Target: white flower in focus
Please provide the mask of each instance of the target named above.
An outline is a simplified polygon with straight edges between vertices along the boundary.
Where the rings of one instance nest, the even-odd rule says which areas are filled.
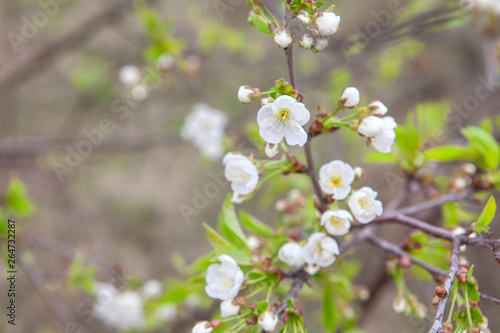
[[[316,265],[322,267],[327,267],[331,265],[335,262],[336,258],[340,253],[338,243],[332,238],[323,233],[313,233],[309,238],[304,248],[304,258],[306,263],[310,265]]]
[[[266,143],[265,146],[265,154],[270,158],[272,158],[278,154],[280,150],[279,151],[280,145],[278,144],[272,144]]]
[[[246,104],[251,102],[257,98],[256,94],[254,90],[251,86],[247,85],[245,86],[240,86],[238,92],[238,98],[241,103]]]
[[[392,149],[396,136],[394,129],[398,126],[393,117],[389,117],[391,116],[381,118],[374,116],[370,116],[365,118],[364,118],[358,128],[358,132],[362,135],[371,138],[371,143],[374,148],[380,152],[385,153],[389,153]]]
[[[384,116],[388,111],[388,108],[380,101],[376,100],[374,101],[373,101],[368,104],[368,108],[373,112],[373,115],[380,117]]]
[[[343,90],[339,103],[340,106],[346,108],[353,108],[359,104],[360,102],[360,94],[357,88],[353,87],[348,87]]]
[[[145,323],[144,308],[142,299],[139,293],[131,291],[116,293],[110,297],[101,298],[102,294],[102,291],[98,291],[96,303],[94,305],[93,309],[95,316],[104,322],[108,327],[120,330],[140,329]]]
[[[284,137],[288,145],[298,145],[302,147],[307,142],[307,134],[302,127],[310,120],[310,112],[306,109],[304,104],[296,101],[295,99],[289,96],[281,96],[276,99],[274,103],[270,103],[263,106],[259,111],[257,116],[257,120],[261,137],[268,143],[278,144]]]
[[[336,200],[343,200],[347,197],[351,190],[351,185],[355,178],[354,171],[350,165],[340,160],[334,160],[322,166],[319,171],[319,183],[323,192],[331,195]]]
[[[278,253],[278,258],[284,263],[291,267],[298,268],[302,267],[305,263],[304,256],[304,249],[299,243],[290,242],[283,245],[280,249]]]
[[[206,321],[202,321],[204,322],[200,322],[195,325],[192,330],[192,333],[211,333],[213,332],[213,328],[212,327],[208,327],[206,326],[210,323]]]
[[[156,298],[160,296],[162,292],[163,287],[160,281],[153,279],[152,280],[148,280],[142,287],[140,291],[141,291],[142,295],[147,299],[152,298]]]
[[[240,306],[236,305],[233,304],[233,299],[222,301],[220,306],[221,316],[223,318],[227,318],[235,315],[238,314],[239,310],[240,310]]]
[[[313,37],[310,35],[306,33],[304,33],[299,39],[299,45],[300,47],[308,49],[313,45],[314,41]]]
[[[382,153],[387,153],[391,152],[393,146],[395,141],[396,135],[394,130],[397,126],[397,124],[394,119],[394,118],[389,116],[382,118],[383,122],[383,126],[381,132],[371,139],[371,143],[374,148],[378,151]]]
[[[363,224],[369,223],[378,216],[382,215],[383,211],[383,207],[381,202],[375,199],[379,194],[372,189],[368,187],[364,187],[359,190],[354,192],[351,196],[348,201],[348,205],[350,209],[356,220]]]
[[[304,10],[302,10],[298,12],[297,17],[298,20],[305,25],[308,25],[312,23],[312,21],[309,13]]]
[[[329,43],[327,38],[316,38],[314,42],[314,48],[318,51],[320,51],[328,47]]]
[[[208,296],[215,299],[224,300],[232,299],[237,296],[244,279],[244,275],[234,259],[227,255],[222,255],[218,258],[221,264],[213,264],[208,267],[206,278],[207,286],[204,288]]]
[[[338,29],[340,21],[340,16],[337,16],[335,13],[329,12],[318,13],[315,23],[315,26],[321,35],[325,36],[329,36],[334,34]]]
[[[277,325],[279,320],[277,316],[272,312],[271,311],[267,311],[260,315],[258,319],[258,324],[263,330],[264,331],[271,332],[275,329]]]
[[[275,43],[279,45],[281,48],[285,48],[292,44],[293,40],[291,34],[285,29],[280,29],[276,31],[274,38]]]
[[[171,304],[166,304],[159,307],[155,310],[154,316],[158,321],[163,322],[170,322],[174,321],[177,317],[178,311],[177,312],[177,307],[173,303]]]
[[[231,182],[231,190],[237,195],[234,201],[238,201],[239,196],[244,196],[250,194],[257,188],[259,177],[257,168],[248,158],[240,154],[235,154],[230,152],[225,155],[223,159],[223,165],[225,165],[225,176],[227,180]]]
[[[121,82],[127,85],[131,86],[136,84],[140,81],[142,76],[141,72],[136,66],[130,65],[126,65],[120,69],[118,75]]]
[[[213,160],[220,158],[224,151],[222,143],[225,137],[225,130],[228,120],[226,115],[221,111],[212,108],[204,104],[197,104],[194,107],[192,112],[185,118],[185,122],[181,130],[181,134],[184,139],[192,142],[195,147],[199,149],[204,156]]]
[[[340,210],[335,211],[329,210],[323,213],[321,217],[321,225],[325,227],[326,231],[330,234],[336,236],[341,236],[345,235],[349,232],[351,224],[353,218],[351,214],[346,210]]]

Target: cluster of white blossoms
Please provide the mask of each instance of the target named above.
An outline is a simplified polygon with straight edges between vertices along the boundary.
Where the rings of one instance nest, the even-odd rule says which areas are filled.
[[[310,113],[303,103],[297,102],[295,98],[284,95],[279,97],[273,102],[266,104],[258,111],[257,120],[261,137],[268,143],[273,144],[279,144],[284,137],[288,145],[298,145],[302,147],[307,141],[308,136],[303,127],[310,120]]]
[[[317,12],[312,15],[308,12],[304,10],[299,11],[295,19],[300,25],[303,31],[300,35],[299,40],[299,46],[303,48],[310,49],[316,52],[325,49],[328,45],[328,37],[336,33],[339,28],[340,21],[340,17],[329,10],[322,12]],[[294,40],[291,32],[287,29],[282,28],[274,31],[274,42],[282,48],[285,48],[293,44]],[[330,9],[334,9],[333,5]]]
[[[311,235],[304,246],[294,242],[290,242],[283,245],[278,252],[278,258],[284,263],[293,268],[300,268],[305,265],[305,269],[309,274],[313,275],[322,267],[327,267],[333,264],[340,253],[338,243],[332,237],[320,232]]]
[[[225,130],[228,120],[227,116],[221,111],[210,107],[204,104],[196,104],[192,111],[185,119],[185,123],[181,130],[181,134],[183,138],[192,142],[195,147],[199,149],[202,155],[212,160],[216,160],[222,156],[224,152],[223,140],[225,139]]]
[[[162,290],[162,286],[160,282],[156,280],[150,280],[145,283],[143,287],[137,291],[125,291],[121,292],[116,289],[113,285],[105,283],[98,283],[95,290],[96,300],[93,307],[94,316],[102,321],[109,327],[120,331],[124,331],[143,328],[145,324],[144,303],[148,299],[160,297]],[[176,309],[170,308],[167,316],[164,312],[162,317],[156,316],[159,321],[171,321],[175,318]]]
[[[246,197],[256,190],[259,180],[258,170],[252,161],[246,157],[240,154],[230,152],[225,155],[223,159],[223,164],[225,167],[225,177],[231,184],[231,188],[233,192],[232,203],[240,203],[244,201]]]

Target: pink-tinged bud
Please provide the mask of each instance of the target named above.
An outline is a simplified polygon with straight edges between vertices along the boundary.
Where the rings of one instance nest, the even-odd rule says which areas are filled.
[[[435,295],[441,298],[444,298],[448,296],[448,293],[446,289],[442,286],[438,286],[433,290],[435,291]]]
[[[217,319],[215,319],[211,321],[208,326],[213,328],[215,329],[219,328],[222,324],[222,321]]]
[[[439,296],[435,295],[432,300],[432,305],[436,306],[437,305],[440,303],[441,298]]]
[[[385,115],[388,111],[388,108],[380,101],[377,100],[370,102],[368,105],[369,110],[373,113],[373,115],[381,117]]]

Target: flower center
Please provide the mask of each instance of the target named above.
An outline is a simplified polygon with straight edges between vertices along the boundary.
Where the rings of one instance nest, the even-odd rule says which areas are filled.
[[[364,197],[360,199],[359,198],[358,202],[362,209],[369,209],[373,208],[373,204],[371,200],[368,199],[370,198]]]
[[[335,217],[331,217],[330,220],[331,223],[335,229],[336,230],[338,231],[343,228],[344,224],[342,219]]]
[[[343,178],[338,175],[334,175],[329,179],[331,180],[329,182],[330,186],[335,188],[343,186]]]
[[[226,290],[232,289],[234,286],[234,281],[229,271],[226,266],[221,266],[219,269],[219,275],[215,278],[215,282],[216,284],[215,289],[219,292]]]
[[[237,165],[233,165],[233,172],[234,182],[242,183],[243,182],[247,181],[247,180],[249,177],[249,175],[238,166]]]

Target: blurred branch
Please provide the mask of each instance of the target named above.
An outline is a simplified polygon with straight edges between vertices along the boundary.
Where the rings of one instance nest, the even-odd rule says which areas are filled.
[[[14,67],[11,71],[6,73],[2,81],[0,81],[0,90],[8,88],[11,89],[28,79],[46,67],[58,57],[71,50],[78,47],[92,37],[94,37],[99,30],[105,27],[121,20],[124,14],[134,9],[133,0],[118,0],[101,12],[90,18],[85,22],[65,35],[47,45],[43,48],[33,52],[27,59],[20,64]],[[144,0],[151,3],[159,0]]]
[[[75,139],[75,138],[69,139],[45,140],[9,141],[0,142],[0,157],[7,158],[34,158],[41,155],[65,149],[69,146],[74,147],[80,142],[88,139],[85,138]],[[145,136],[141,138],[132,138],[128,137],[104,139],[100,144],[94,146],[92,153],[111,153],[125,151],[141,151],[181,143],[178,138],[169,134],[157,134],[155,135]]]
[[[429,331],[429,333],[437,333],[442,327],[442,323],[447,302],[453,282],[458,271],[459,267],[458,263],[460,250],[460,242],[456,239],[452,239],[452,255],[450,263],[450,269],[447,277],[443,285],[446,291],[446,295],[440,299],[438,307],[433,325]]]
[[[52,292],[48,292],[46,288],[46,282],[43,275],[36,265],[29,263],[23,263],[19,264],[28,277],[31,283],[47,308],[53,316],[56,319],[60,322],[64,329],[70,328],[77,328],[78,332],[86,333],[86,330],[77,323],[68,311],[66,306],[61,303],[54,295]]]

